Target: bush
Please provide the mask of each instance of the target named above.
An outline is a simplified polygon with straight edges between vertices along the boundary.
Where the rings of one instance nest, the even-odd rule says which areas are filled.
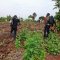
[[[55,16],[55,19],[57,20],[56,27],[57,25],[57,30],[60,30],[60,12],[57,12]]]
[[[46,40],[46,45],[47,43],[46,48],[47,50],[50,54],[57,55],[60,53],[60,38],[56,33],[50,32],[49,38]]]
[[[35,31],[34,32],[30,32],[27,39],[25,43],[25,50],[23,60],[44,60],[45,58],[45,50],[43,46],[43,40],[42,35],[39,35],[41,34]]]
[[[57,24],[57,29],[59,32],[60,28],[60,24]]]
[[[15,44],[15,46],[17,49],[20,48],[20,40],[18,39],[16,39]]]
[[[45,50],[43,46],[43,37],[41,33],[42,32],[30,31],[27,29],[23,29],[18,35],[16,39],[15,46],[16,44],[16,48],[22,47],[20,46],[21,44],[20,43],[23,39],[25,41],[24,48],[25,50],[23,56],[23,60],[38,60],[36,59],[40,60],[44,60],[45,58],[45,54],[46,54]]]
[[[24,40],[25,42],[24,47],[23,47],[25,50],[23,56],[23,60],[44,60],[46,55],[46,52],[45,51],[47,50],[47,52],[54,55],[58,55],[60,52],[60,38],[56,33],[50,32],[49,37],[45,40],[43,40],[43,36],[41,32],[33,31],[31,31],[27,29],[23,29],[18,35],[16,39],[16,43],[15,43],[17,48],[21,47],[20,44],[21,40]],[[45,42],[45,43],[44,44],[44,42]],[[46,50],[45,49],[46,47]]]
[[[60,12],[57,12],[55,16],[55,19],[59,21],[60,21]]]
[[[23,42],[26,41],[27,37],[28,30],[26,29],[24,29],[17,35],[15,43],[16,48],[18,48],[22,45],[20,44],[22,40]]]

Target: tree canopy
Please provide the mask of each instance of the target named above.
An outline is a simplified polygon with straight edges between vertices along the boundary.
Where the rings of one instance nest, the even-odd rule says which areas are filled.
[[[60,12],[60,0],[53,0],[51,1],[55,1],[55,8],[53,9],[58,8]]]

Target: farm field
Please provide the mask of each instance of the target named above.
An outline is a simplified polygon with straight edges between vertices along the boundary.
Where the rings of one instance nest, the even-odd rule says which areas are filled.
[[[59,53],[60,53],[60,48],[56,50],[54,49],[52,48],[54,47],[50,48],[53,49],[53,52],[50,50],[49,49],[50,49],[49,45],[50,46],[48,42],[50,41],[44,40],[43,39],[43,34],[42,36],[43,32],[42,34],[44,25],[43,23],[38,24],[40,23],[28,22],[29,23],[24,22],[21,22],[21,26],[18,26],[18,29],[16,41],[14,41],[12,36],[10,36],[10,26],[9,22],[4,22],[2,23],[1,21],[0,26],[0,60],[40,60],[41,57],[41,60],[45,60],[43,59],[48,60],[60,60],[60,54],[56,54]],[[45,45],[48,44],[47,48],[48,47],[48,48],[46,51]],[[57,44],[59,44],[60,47],[60,44],[58,43],[60,41],[57,41],[56,45]],[[36,52],[34,55],[34,50]],[[39,54],[37,53],[41,53],[41,55]],[[30,54],[31,55],[28,54],[29,52]],[[20,42],[19,40],[20,38]],[[55,41],[54,39],[53,41]],[[40,55],[40,59],[39,57]],[[38,47],[40,48],[37,48]],[[47,51],[48,50],[48,53]],[[49,54],[50,53],[52,54]],[[24,55],[25,54],[27,55]],[[30,58],[32,59],[29,59]]]
[[[45,0],[47,1],[43,0],[0,0],[0,60],[60,60],[60,0]]]

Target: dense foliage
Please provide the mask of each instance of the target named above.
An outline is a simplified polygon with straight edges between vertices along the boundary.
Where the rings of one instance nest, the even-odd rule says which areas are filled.
[[[57,30],[60,30],[60,12],[57,12],[55,16],[56,21],[57,19],[56,26],[57,26]]]
[[[41,31],[37,32],[38,31],[31,31],[27,29],[23,29],[22,32],[21,30],[16,39],[16,40],[15,44],[17,48],[22,47],[24,48],[23,60],[44,60],[46,55],[46,52],[54,55],[58,55],[60,52],[60,38],[56,33],[50,32],[49,37],[47,39],[43,39],[43,36]],[[19,42],[24,41],[24,46],[21,46],[21,43]]]
[[[54,55],[58,55],[60,52],[60,38],[56,33],[50,32],[49,38],[46,40],[46,48],[49,53]]]
[[[21,33],[18,35],[16,40],[17,40],[16,43],[15,42],[17,48],[19,48],[20,45],[19,44],[21,43],[18,43],[18,42],[21,42],[23,40],[25,41],[24,49],[26,50],[24,52],[23,60],[35,60],[38,59],[39,60],[41,59],[41,60],[44,60],[45,56],[46,53],[45,53],[45,50],[43,46],[43,37],[42,34],[40,34],[42,32],[30,31],[26,29],[23,30],[23,31],[21,31]],[[19,41],[17,42],[17,41]]]
[[[56,12],[55,19],[59,21],[60,21],[60,12]]]
[[[24,58],[23,60],[38,60],[36,59],[41,60],[39,59],[44,60],[45,56],[45,50],[43,46],[43,40],[42,35],[39,35],[41,34],[35,31],[34,32],[30,32],[27,39],[25,43],[25,47]]]
[[[0,22],[10,21],[12,18],[10,15],[5,17],[0,17]]]
[[[51,1],[55,1],[55,8],[58,8],[60,12],[60,0],[53,0]]]

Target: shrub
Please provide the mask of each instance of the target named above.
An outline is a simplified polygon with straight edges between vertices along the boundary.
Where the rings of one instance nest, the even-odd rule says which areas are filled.
[[[60,30],[60,12],[56,12],[55,19],[57,20],[56,27],[57,25],[57,30]]]
[[[55,19],[59,21],[60,21],[60,12],[56,12]]]
[[[20,48],[20,40],[18,39],[16,39],[15,44],[15,46],[17,49]]]
[[[57,55],[60,53],[60,38],[56,33],[50,32],[49,38],[46,40],[46,45],[47,43],[46,48],[47,50],[50,54]]]
[[[21,41],[25,42],[24,41],[26,40],[27,36],[27,34],[28,30],[26,29],[24,29],[17,35],[15,43],[16,48],[19,48],[21,45]]]
[[[39,35],[41,34],[35,31],[34,32],[30,32],[30,33],[25,43],[25,50],[23,58],[23,60],[44,60],[45,56],[45,50],[43,46],[43,40],[42,35]]]

